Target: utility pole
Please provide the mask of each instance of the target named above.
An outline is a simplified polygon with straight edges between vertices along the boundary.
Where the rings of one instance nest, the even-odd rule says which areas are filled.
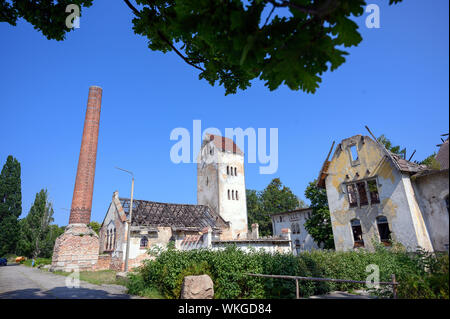
[[[131,226],[132,216],[133,202],[134,182],[134,174],[130,171],[117,167],[115,168],[123,171],[131,175],[132,177],[131,191],[130,200],[129,217],[127,221],[128,225],[127,230],[127,240],[126,249],[125,264],[124,271],[128,273],[128,266],[129,252],[130,242]]]

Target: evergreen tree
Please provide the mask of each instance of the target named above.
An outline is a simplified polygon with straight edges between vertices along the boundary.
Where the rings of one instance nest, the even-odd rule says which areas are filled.
[[[48,200],[47,190],[42,189],[39,193],[36,194],[35,201],[28,214],[21,222],[21,238],[19,244],[19,251],[23,254],[30,257],[48,257],[49,254],[53,249],[56,232],[54,231],[54,227],[50,227],[51,222],[53,222],[53,213],[54,213],[52,205]]]
[[[18,219],[21,214],[22,210],[21,179],[21,170],[20,163],[14,157],[10,155],[7,160],[0,174],[0,256],[10,253],[15,253],[17,243],[19,235],[19,224]]]

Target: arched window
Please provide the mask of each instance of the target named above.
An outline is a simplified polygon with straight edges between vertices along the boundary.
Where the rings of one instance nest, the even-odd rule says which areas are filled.
[[[236,199],[237,200],[239,200],[238,196],[238,192],[237,189],[235,193]]]
[[[148,244],[148,240],[146,236],[143,236],[141,239],[140,244],[140,248],[146,248]]]
[[[230,167],[228,165],[227,167],[227,175],[231,174],[230,173],[230,169],[229,171]]]
[[[235,198],[234,194],[234,190],[232,190],[232,200],[236,199]]]
[[[105,250],[109,250],[109,231],[108,229],[105,235]]]
[[[230,194],[230,190],[228,190],[228,200],[230,200],[231,199]]]
[[[234,171],[234,176],[237,176],[237,169],[235,166]]]
[[[385,244],[383,245],[390,246],[391,244],[391,235],[390,237],[391,232],[389,228],[388,219],[384,216],[379,216],[376,218],[378,231],[380,239],[380,241]]]
[[[233,167],[231,167],[231,176],[233,176]]]
[[[351,224],[354,241],[354,247],[364,247],[364,243],[362,230],[360,220],[358,219],[353,219],[352,221],[351,219]]]

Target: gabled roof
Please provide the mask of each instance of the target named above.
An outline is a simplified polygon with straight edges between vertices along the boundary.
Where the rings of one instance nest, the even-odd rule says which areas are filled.
[[[171,227],[175,229],[192,229],[201,230],[209,226],[213,229],[219,230],[223,228],[228,227],[228,223],[210,207],[204,205],[178,204],[164,203],[142,200],[133,200],[132,226],[163,227]],[[126,198],[119,198],[120,202],[128,219],[130,204],[130,199]]]
[[[221,151],[224,152],[229,152],[241,155],[245,154],[240,150],[240,149],[234,142],[232,139],[217,135],[209,134],[206,135],[207,142],[212,141],[216,147],[217,148]]]

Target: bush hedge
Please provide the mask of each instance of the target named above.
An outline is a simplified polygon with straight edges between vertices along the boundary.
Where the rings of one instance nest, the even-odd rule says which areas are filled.
[[[345,279],[364,281],[370,273],[365,268],[370,265],[377,265],[379,269],[379,281],[391,281],[391,275],[395,273],[399,286],[399,298],[448,298],[448,255],[439,256],[428,254],[422,251],[411,254],[398,247],[388,248],[379,246],[374,253],[363,250],[344,252],[321,250],[302,253],[298,256],[278,253],[272,254],[256,250],[246,253],[235,247],[231,246],[221,251],[213,251],[204,249],[187,251],[180,251],[172,248],[148,252],[156,258],[144,262],[135,275],[131,275],[128,285],[129,293],[143,295],[145,290],[156,290],[166,298],[179,298],[183,278],[188,275],[208,274],[214,282],[215,298],[225,299],[248,298],[295,298],[295,280],[249,277],[247,273],[300,276]],[[365,288],[364,284],[300,281],[300,292],[303,298],[336,290],[344,291]],[[390,297],[392,290],[381,289],[373,292]]]

